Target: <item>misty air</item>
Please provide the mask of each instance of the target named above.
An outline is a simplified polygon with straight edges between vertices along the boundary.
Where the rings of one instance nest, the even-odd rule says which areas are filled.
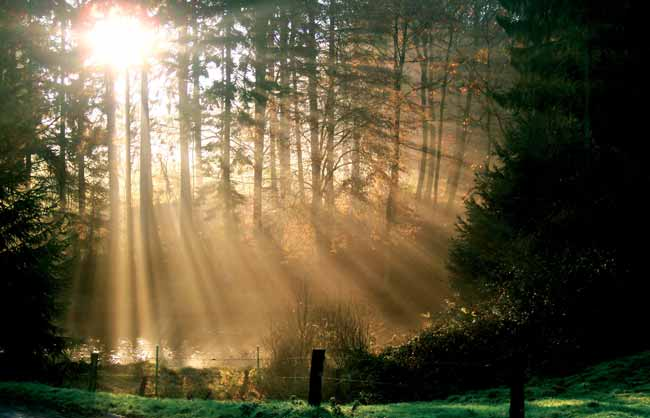
[[[646,331],[648,285],[644,240],[650,229],[641,196],[650,185],[644,161],[643,27],[640,1],[538,0],[25,0],[0,3],[0,418],[271,418],[650,417],[650,334]]]

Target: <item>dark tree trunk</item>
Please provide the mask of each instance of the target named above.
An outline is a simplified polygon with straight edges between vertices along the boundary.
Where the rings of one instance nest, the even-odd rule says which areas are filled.
[[[233,93],[232,78],[233,65],[232,60],[232,31],[233,21],[231,11],[227,10],[224,16],[225,60],[225,83],[226,89],[224,99],[223,128],[222,155],[221,167],[222,173],[222,190],[225,204],[224,219],[227,228],[232,226],[233,218],[232,216],[233,212],[231,182],[231,168],[230,164],[231,156],[231,118]]]
[[[400,15],[398,14],[394,17],[393,32],[393,95],[395,99],[395,107],[393,124],[392,153],[390,161],[390,169],[389,188],[386,206],[386,214],[384,268],[384,283],[388,290],[392,280],[391,241],[391,229],[396,220],[397,213],[397,205],[399,197],[399,176],[401,152],[400,147],[401,124],[402,96],[402,79],[408,41],[408,22],[404,17],[400,23]]]
[[[194,182],[195,196],[197,199],[202,183],[203,176],[202,167],[202,111],[200,101],[200,78],[202,69],[200,61],[199,30],[199,25],[197,16],[197,12],[198,2],[195,1],[192,32],[193,31],[192,77],[193,86],[192,89],[192,125],[194,152]]]
[[[78,142],[76,157],[78,189],[78,214],[81,219],[85,218],[86,204],[86,190],[85,167],[85,162],[86,144],[83,143],[85,138],[84,134],[85,126],[83,119],[83,114],[78,121],[78,132],[79,144]]]
[[[141,120],[140,135],[140,204],[141,244],[143,249],[142,260],[144,278],[149,294],[149,299],[153,307],[148,313],[155,318],[158,307],[157,292],[157,287],[153,277],[154,271],[154,251],[157,235],[153,203],[153,192],[150,133],[148,74],[148,70],[145,64],[141,72],[141,107],[140,116]],[[137,305],[138,317],[142,318],[143,313]],[[137,335],[138,331],[136,327],[133,332]],[[154,318],[154,327],[157,327]]]
[[[301,125],[300,108],[297,93],[298,88],[295,58],[293,58],[292,73],[292,92],[293,96],[292,100],[293,114],[293,135],[296,148],[297,178],[298,176],[298,196],[301,202],[305,202],[305,191],[304,170],[302,144]]]
[[[148,86],[148,77],[147,68],[143,68],[141,74],[141,106],[140,117],[141,119],[140,134],[140,215],[143,232],[142,239],[145,240],[150,237],[150,227],[153,215],[153,192],[152,173],[151,150],[150,134]]]
[[[276,206],[279,202],[278,171],[277,169],[278,153],[278,139],[277,132],[278,134],[277,126],[278,114],[276,110],[276,103],[272,103],[270,107],[270,124],[269,129],[270,151],[270,160],[271,182],[271,192],[273,201]]]
[[[438,196],[440,173],[440,167],[442,152],[443,124],[445,108],[445,104],[448,87],[450,66],[449,67],[454,36],[454,27],[449,27],[449,35],[445,58],[445,62],[443,80],[441,87],[441,98],[439,110],[438,129],[437,138],[435,170],[433,200],[435,206],[438,201]]]
[[[64,68],[60,66],[58,101],[59,111],[59,131],[58,140],[59,152],[57,164],[57,173],[59,200],[60,210],[66,210],[67,206],[67,181],[66,158],[67,143],[66,140],[66,111],[65,76]],[[60,53],[65,54],[65,24],[62,20],[60,23],[61,49]]]
[[[352,168],[351,172],[352,186],[352,195],[355,201],[360,201],[362,197],[361,194],[362,189],[361,168],[361,132],[358,120],[355,118],[352,136],[353,144],[352,142],[351,158]]]
[[[518,361],[514,361],[512,367],[509,384],[510,388],[509,418],[525,418],[525,367]]]
[[[278,135],[279,131],[278,126],[278,105],[277,98],[273,96],[268,98],[267,107],[268,111],[269,127],[270,168],[271,180],[271,192],[273,204],[277,206],[279,202],[278,172],[277,168],[278,156]],[[273,83],[276,81],[275,66],[275,62],[268,62],[268,77],[270,82]],[[270,32],[268,48],[273,48],[273,38],[271,30]],[[268,56],[270,61],[270,53]]]
[[[59,109],[60,113],[58,142],[59,152],[57,163],[57,179],[58,183],[59,205],[61,210],[65,210],[67,206],[67,181],[66,158],[66,151],[67,147],[66,138],[66,126],[65,93],[63,89],[63,76],[62,74],[61,83],[61,90],[59,94]]]
[[[133,241],[133,225],[132,202],[132,182],[131,178],[132,170],[131,147],[131,114],[130,110],[131,106],[130,97],[130,76],[128,70],[125,71],[125,118],[124,124],[125,134],[125,179],[126,209],[127,237],[129,247]],[[130,255],[132,251],[128,251]]]
[[[326,124],[326,159],[325,198],[328,215],[328,223],[331,223],[331,219],[334,208],[334,162],[335,158],[334,151],[335,121],[335,87],[336,82],[335,78],[336,64],[335,23],[334,9],[335,0],[330,0],[329,10],[328,51],[328,61],[327,65],[328,85],[325,114]]]
[[[428,90],[429,97],[428,98],[428,110],[429,114],[428,118],[429,136],[429,147],[427,155],[427,167],[426,180],[424,194],[424,199],[429,203],[432,197],[433,186],[436,169],[437,146],[435,145],[436,135],[435,119],[436,115],[434,104],[434,91],[433,86],[430,86]],[[428,49],[429,65],[428,69],[429,75],[429,82],[431,82],[432,74],[431,64],[434,51],[434,44],[431,32],[428,35]]]
[[[416,201],[421,201],[427,168],[429,149],[428,97],[428,75],[429,67],[428,44],[427,34],[425,33],[422,39],[421,50],[418,54],[420,61],[421,85],[420,97],[421,105],[422,140],[420,160],[416,190]]]
[[[254,65],[255,73],[255,126],[256,130],[255,134],[254,155],[254,185],[253,208],[253,223],[256,229],[260,230],[262,227],[262,190],[264,149],[265,117],[267,98],[264,86],[266,77],[266,63],[267,21],[266,13],[256,7],[254,13],[254,37],[255,59]]]
[[[320,147],[318,97],[317,90],[318,80],[317,67],[318,47],[316,38],[317,32],[316,11],[318,4],[316,0],[311,0],[308,4],[308,28],[307,45],[308,55],[306,63],[306,70],[308,78],[309,125],[310,135],[311,177],[312,198],[311,205],[311,209],[312,223],[315,229],[317,245],[322,249],[323,245],[322,232],[320,224],[322,200],[321,175],[322,154]]]
[[[190,121],[190,110],[188,104],[188,70],[189,62],[187,54],[187,27],[182,23],[179,35],[179,42],[180,50],[178,58],[178,64],[179,118],[180,154],[180,216],[181,224],[190,223],[192,218],[192,196],[190,176],[189,151]]]
[[[109,170],[110,211],[111,236],[114,243],[116,244],[119,230],[119,192],[118,169],[118,157],[119,153],[116,141],[116,119],[115,86],[114,75],[111,70],[107,70],[105,79],[106,83],[106,90],[105,103],[107,119],[107,142],[108,148]]]
[[[290,154],[289,123],[290,120],[288,95],[289,87],[289,63],[288,59],[289,37],[289,23],[286,10],[283,8],[281,12],[280,23],[280,84],[281,88],[280,103],[280,125],[278,142],[279,148],[280,172],[280,195],[283,202],[291,192],[291,177]]]
[[[400,23],[400,18],[396,15],[393,27],[393,50],[394,54],[393,61],[393,94],[395,99],[394,116],[393,122],[392,155],[390,161],[390,169],[389,190],[386,208],[386,217],[387,229],[395,222],[399,187],[400,145],[401,125],[402,95],[402,81],[408,35],[408,23],[404,20]]]
[[[131,340],[134,341],[138,336],[135,329],[139,320],[137,315],[136,300],[137,289],[136,278],[136,271],[134,249],[134,226],[132,196],[132,185],[131,130],[131,102],[130,75],[128,69],[125,72],[125,118],[124,122],[125,136],[125,183],[126,205],[126,217],[127,233],[126,252],[128,271],[128,276],[129,290],[124,304],[130,307],[130,318],[129,323]]]
[[[460,128],[460,135],[456,139],[456,147],[454,159],[454,164],[452,169],[452,173],[449,178],[448,185],[448,194],[447,209],[450,210],[454,205],[464,163],[464,159],[470,125],[471,109],[473,94],[472,86],[468,87],[465,106],[463,112],[463,119],[459,122]]]

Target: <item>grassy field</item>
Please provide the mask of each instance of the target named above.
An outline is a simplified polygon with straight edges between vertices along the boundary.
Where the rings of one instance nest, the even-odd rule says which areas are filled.
[[[99,416],[108,413],[136,418],[237,418],[241,417],[272,418],[356,417],[363,418],[415,418],[434,417],[449,418],[472,417],[506,417],[508,408],[508,391],[504,388],[498,388],[459,395],[440,401],[378,405],[351,405],[337,406],[327,405],[322,408],[311,408],[301,401],[267,402],[235,402],[144,398],[135,396],[104,393],[93,393],[72,389],[62,389],[31,383],[0,382],[0,405],[35,405],[52,409],[64,415]],[[547,417],[588,417],[597,418],[650,417],[650,351],[601,364],[571,377],[530,381],[526,389],[527,403],[527,416],[536,418]]]

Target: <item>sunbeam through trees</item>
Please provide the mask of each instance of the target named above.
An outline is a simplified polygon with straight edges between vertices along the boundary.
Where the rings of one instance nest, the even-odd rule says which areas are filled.
[[[511,389],[509,416],[522,418],[526,410],[524,385],[532,375],[567,374],[596,361],[647,349],[649,340],[638,328],[647,292],[641,243],[648,228],[640,196],[650,183],[642,161],[648,146],[640,131],[643,42],[638,2],[486,0],[44,0],[0,3],[0,334],[0,379],[38,379],[65,386],[80,386],[70,370],[83,366],[89,351],[98,350],[117,376],[126,369],[133,380],[128,390],[114,382],[106,389],[148,395],[158,395],[159,373],[168,393],[187,397],[189,381],[205,383],[201,396],[233,399],[306,397],[311,349],[327,349],[323,386],[311,386],[340,401],[376,402],[425,400],[503,384]],[[244,362],[233,368],[209,363],[223,358]],[[332,406],[332,415],[348,413]]]

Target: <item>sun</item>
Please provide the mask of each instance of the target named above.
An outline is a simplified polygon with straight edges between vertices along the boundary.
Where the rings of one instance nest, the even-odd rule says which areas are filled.
[[[135,16],[127,14],[119,8],[113,7],[106,12],[94,14],[92,26],[86,37],[90,50],[89,62],[94,65],[109,66],[118,69],[122,69],[132,66],[142,64],[146,58],[152,55],[156,43],[154,31],[142,20]]]

